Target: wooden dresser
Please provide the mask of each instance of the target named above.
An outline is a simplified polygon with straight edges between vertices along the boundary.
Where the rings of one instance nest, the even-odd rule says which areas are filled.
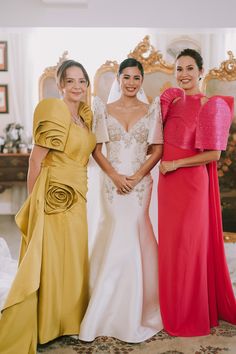
[[[0,193],[2,193],[6,188],[10,188],[14,185],[17,184],[21,184],[26,182],[27,176],[28,166],[29,154],[12,153],[6,154],[0,153]]]

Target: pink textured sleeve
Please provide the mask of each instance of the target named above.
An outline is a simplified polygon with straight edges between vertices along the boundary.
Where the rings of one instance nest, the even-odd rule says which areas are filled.
[[[180,97],[184,97],[184,92],[182,89],[178,88],[169,88],[162,93],[160,97],[161,109],[163,122],[166,120],[167,114],[171,105],[171,104],[176,98]]]
[[[209,99],[202,107],[199,114],[196,135],[195,147],[202,150],[225,150],[227,146],[228,137],[234,109],[233,108],[234,104],[233,97],[229,96],[214,96]]]

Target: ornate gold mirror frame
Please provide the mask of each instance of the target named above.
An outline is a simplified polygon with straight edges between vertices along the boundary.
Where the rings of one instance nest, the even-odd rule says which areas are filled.
[[[207,90],[207,85],[209,81],[215,79],[215,80],[228,81],[236,81],[236,59],[233,54],[232,51],[228,51],[227,53],[229,57],[229,59],[224,61],[221,63],[219,69],[215,68],[211,69],[205,77],[203,81],[203,89],[205,93]]]

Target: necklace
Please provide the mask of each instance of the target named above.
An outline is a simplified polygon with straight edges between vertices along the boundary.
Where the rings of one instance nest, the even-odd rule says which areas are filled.
[[[85,126],[85,124],[82,118],[78,115],[73,115],[71,112],[71,117],[73,122],[77,125],[84,128]]]

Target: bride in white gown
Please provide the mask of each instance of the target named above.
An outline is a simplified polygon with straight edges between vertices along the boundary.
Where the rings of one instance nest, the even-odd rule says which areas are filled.
[[[91,254],[90,272],[91,296],[87,311],[81,325],[79,338],[85,341],[91,341],[100,336],[111,336],[127,342],[141,342],[151,337],[163,328],[160,314],[158,294],[157,244],[149,216],[149,207],[152,189],[152,179],[149,171],[156,165],[161,156],[163,139],[159,102],[158,97],[149,105],[138,100],[137,96],[143,80],[143,69],[141,64],[134,59],[126,59],[120,64],[118,77],[121,93],[121,97],[116,102],[106,105],[98,98],[94,98],[94,129],[97,140],[97,145],[93,156],[104,172],[101,202],[101,218],[97,231]],[[105,142],[107,157],[102,152],[102,146]]]
[[[17,267],[17,261],[13,259],[12,258],[8,247],[6,241],[2,238],[0,236],[0,311],[2,308],[4,303],[12,283],[16,273]]]

